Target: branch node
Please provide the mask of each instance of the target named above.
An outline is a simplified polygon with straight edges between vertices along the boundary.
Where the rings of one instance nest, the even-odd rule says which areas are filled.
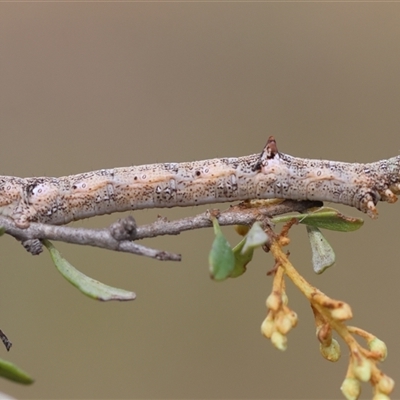
[[[129,216],[125,218],[119,219],[108,227],[109,231],[111,235],[114,239],[118,241],[127,240],[135,240],[137,232],[137,227],[136,222],[133,216]]]

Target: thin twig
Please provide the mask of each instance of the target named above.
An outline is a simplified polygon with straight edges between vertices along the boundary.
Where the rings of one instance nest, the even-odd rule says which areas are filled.
[[[46,239],[81,245],[87,245],[115,251],[126,252],[141,255],[160,260],[177,261],[181,261],[181,256],[177,254],[150,248],[128,240],[116,240],[112,235],[109,229],[98,229],[77,228],[66,226],[58,226],[36,223],[32,223],[28,229],[19,229],[10,218],[0,217],[0,225],[4,228],[6,233],[23,242],[28,251],[32,252],[30,248],[26,244],[31,245],[30,240],[36,245],[35,239]],[[33,254],[37,254],[41,251],[34,251]]]
[[[161,218],[150,224],[136,227],[131,217],[121,220],[119,227],[117,222],[105,229],[98,229],[78,228],[67,226],[59,226],[36,223],[31,223],[28,228],[22,229],[16,226],[12,219],[0,215],[0,225],[4,228],[6,233],[23,242],[28,248],[39,239],[46,239],[81,245],[88,245],[105,249],[142,255],[160,260],[181,261],[181,255],[150,248],[125,239],[123,232],[119,232],[117,237],[122,237],[123,241],[116,239],[116,230],[121,229],[129,230],[128,234],[135,240],[165,235],[177,235],[185,231],[213,226],[209,214],[217,215],[220,225],[251,225],[256,221],[264,220],[273,216],[294,211],[302,212],[312,207],[319,207],[323,204],[319,202],[286,200],[278,204],[267,202],[263,205],[258,203],[256,208],[251,202],[241,203],[221,212],[217,210],[205,212],[199,215],[171,221]]]
[[[0,330],[0,339],[3,343],[8,351],[9,351],[12,345],[11,341],[8,338],[3,332],[4,331]]]
[[[275,216],[291,212],[303,212],[313,207],[321,207],[323,202],[315,201],[305,201],[285,200],[278,204],[274,204],[267,201],[262,205],[260,201],[257,201],[257,207],[252,207],[252,202],[246,202],[230,207],[224,211],[215,210],[215,213],[221,226],[236,225],[252,225],[254,222]],[[153,223],[141,226],[137,228],[136,239],[150,238],[165,235],[178,235],[182,232],[196,229],[212,227],[212,221],[210,218],[210,210],[196,216],[170,221],[162,217]]]

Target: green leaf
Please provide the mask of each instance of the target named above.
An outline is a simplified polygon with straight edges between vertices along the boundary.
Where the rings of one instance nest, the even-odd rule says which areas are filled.
[[[313,268],[315,273],[320,274],[330,267],[334,265],[335,261],[335,254],[333,249],[329,243],[318,228],[310,226],[306,226],[308,235],[310,241],[312,253],[312,260]]]
[[[65,259],[61,255],[49,240],[43,240],[43,243],[50,253],[52,259],[59,272],[72,284],[80,290],[84,294],[94,299],[104,301],[117,300],[121,301],[134,300],[136,296],[135,293],[121,289],[112,287],[104,284],[83,274],[75,268]]]
[[[235,266],[235,258],[232,250],[229,243],[225,237],[222,233],[220,227],[216,218],[213,218],[213,224],[215,236],[209,255],[209,267],[211,278],[217,281],[221,281],[227,279],[231,274]]]
[[[23,384],[32,384],[34,381],[26,372],[19,368],[15,365],[9,362],[2,359],[0,359],[0,376],[1,376],[9,380]]]
[[[247,264],[252,260],[254,251],[251,247],[246,252],[242,253],[244,247],[246,242],[246,238],[243,238],[233,249],[234,259],[235,257],[235,263],[234,268],[230,275],[231,278],[235,278],[245,273],[247,269]]]
[[[238,277],[243,274],[246,270],[246,266],[252,259],[255,248],[260,247],[267,242],[268,238],[267,234],[264,231],[259,223],[260,222],[255,222],[247,234],[233,249],[235,260],[235,266],[230,276],[232,278]]]
[[[323,207],[306,214],[297,214],[274,217],[272,223],[287,222],[295,218],[300,223],[319,228],[345,232],[349,232],[357,230],[362,226],[364,222],[362,219],[353,217],[346,216],[335,209],[327,207]]]
[[[6,230],[4,227],[0,227],[0,236],[2,236],[6,231]]]

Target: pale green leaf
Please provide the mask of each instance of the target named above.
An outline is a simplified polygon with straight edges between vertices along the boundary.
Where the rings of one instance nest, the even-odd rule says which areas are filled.
[[[230,276],[230,277],[234,278],[239,276],[243,274],[246,270],[246,266],[252,259],[254,251],[257,247],[260,247],[267,242],[268,236],[261,227],[260,223],[256,221],[246,235],[233,249],[235,260],[235,266]]]
[[[283,222],[287,222],[293,219],[297,219],[299,223],[323,229],[346,232],[354,231],[360,228],[364,222],[362,219],[353,217],[346,216],[335,209],[327,207],[322,207],[315,211],[310,212],[306,214],[296,214],[273,217],[272,222],[276,223]]]
[[[123,301],[135,299],[136,295],[135,293],[121,289],[112,287],[104,284],[83,274],[75,268],[65,259],[61,255],[49,240],[43,240],[43,243],[50,253],[52,259],[59,272],[72,284],[80,290],[84,294],[94,299],[104,301],[116,300]]]
[[[266,243],[268,239],[267,235],[261,227],[260,223],[259,222],[255,222],[247,234],[245,238],[246,240],[242,250],[242,253],[246,253],[247,250],[251,248],[252,249],[259,247]]]
[[[308,235],[310,241],[312,253],[312,260],[313,268],[315,273],[320,274],[330,267],[335,264],[335,254],[333,249],[329,243],[318,228],[310,226],[306,226]]]

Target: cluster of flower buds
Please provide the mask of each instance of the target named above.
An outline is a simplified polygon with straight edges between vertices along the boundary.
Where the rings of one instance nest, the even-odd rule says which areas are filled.
[[[330,361],[335,362],[341,357],[341,350],[337,340],[332,337],[334,332],[343,340],[350,350],[350,358],[346,376],[340,389],[347,400],[357,400],[361,393],[361,384],[368,381],[373,387],[373,400],[389,400],[389,396],[394,388],[394,381],[380,370],[377,365],[386,358],[387,350],[385,343],[369,333],[359,328],[346,325],[352,317],[352,311],[350,306],[343,301],[332,299],[310,284],[302,277],[289,261],[288,254],[283,253],[282,246],[286,245],[289,240],[287,235],[291,222],[286,224],[279,237],[269,234],[272,239],[268,247],[275,259],[275,265],[269,275],[274,275],[272,292],[268,297],[266,303],[268,310],[268,314],[261,327],[262,334],[270,340],[276,348],[284,351],[287,347],[287,334],[297,323],[297,314],[287,306],[288,300],[285,291],[284,275],[288,277],[300,290],[309,301],[314,314],[316,329],[316,335],[320,344],[320,351],[323,357]],[[368,347],[362,347],[355,338],[355,334],[366,341]]]
[[[351,318],[351,309],[346,303],[331,299],[319,292],[317,295],[313,297],[312,304],[316,326],[316,334],[319,341],[321,354],[330,361],[337,361],[340,357],[340,348],[339,344],[332,336],[332,331],[336,330],[344,340],[349,347],[350,351],[350,357],[348,369],[346,376],[340,389],[347,400],[354,400],[358,399],[361,393],[361,382],[370,382],[374,390],[374,395],[373,400],[389,400],[389,396],[394,387],[394,381],[386,375],[377,367],[377,363],[383,361],[387,355],[387,349],[385,343],[366,331],[356,327],[351,326],[347,326],[342,322]],[[368,349],[363,347],[355,340],[354,335],[361,336],[367,343]]]
[[[377,366],[377,362],[382,361],[386,358],[387,350],[385,343],[367,332],[357,328],[349,327],[350,332],[358,334],[366,339],[369,350],[363,348],[357,344],[351,349],[351,356],[348,371],[346,377],[341,386],[341,390],[347,400],[357,399],[361,392],[361,383],[370,381],[374,389],[374,395],[373,400],[389,400],[389,396],[394,388],[394,383],[393,379],[383,373]]]
[[[296,313],[287,306],[288,300],[286,293],[282,290],[278,292],[275,291],[270,294],[266,300],[266,304],[269,311],[266,318],[261,325],[261,331],[264,336],[270,339],[273,345],[280,350],[286,350],[287,346],[287,334],[291,329],[297,325],[298,318]]]

